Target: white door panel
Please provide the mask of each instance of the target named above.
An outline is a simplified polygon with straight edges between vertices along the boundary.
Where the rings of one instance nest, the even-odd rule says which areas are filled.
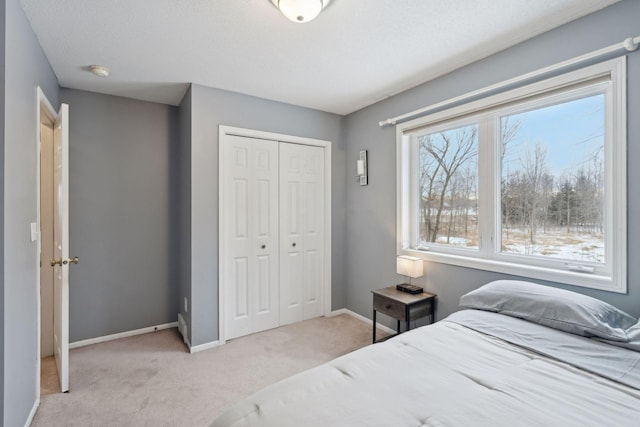
[[[280,143],[280,163],[287,166],[281,169],[280,178],[281,197],[280,202],[281,246],[281,267],[280,271],[281,281],[281,324],[285,324],[321,316],[323,312],[323,296],[324,212],[323,206],[324,194],[324,153],[322,148],[288,143]]]
[[[250,209],[253,218],[254,238],[252,243],[254,276],[252,280],[253,290],[252,296],[253,304],[253,333],[279,326],[279,308],[278,304],[279,294],[278,271],[278,203],[278,145],[273,141],[249,139],[253,152],[253,205]]]
[[[305,288],[305,302],[303,312],[303,319],[308,319],[321,316],[323,312],[323,295],[324,271],[323,264],[324,244],[323,240],[324,232],[324,153],[322,148],[306,146],[305,151],[305,158],[303,176],[306,201],[303,205],[305,210],[303,215],[305,258],[304,268],[306,273]]]
[[[281,252],[280,267],[280,290],[281,294],[280,303],[280,324],[284,325],[296,322],[301,321],[303,317],[302,293],[303,279],[302,275],[303,271],[303,260],[300,251],[296,250],[290,250],[286,246]]]
[[[248,298],[249,290],[248,292],[249,260],[245,257],[236,257],[232,259],[232,265],[228,283],[231,285],[227,294],[230,302],[227,306],[228,333],[230,337],[244,335],[250,333],[251,329],[251,320],[249,316],[250,312]]]
[[[224,237],[222,285],[224,287],[225,335],[227,339],[322,315],[324,304],[324,148],[228,135],[222,140],[221,161],[223,168],[220,207]]]
[[[224,209],[225,239],[225,264],[223,282],[220,286],[225,286],[225,334],[228,339],[275,327],[279,325],[277,250],[278,246],[277,199],[278,167],[277,144],[271,141],[233,136],[229,136],[224,143],[222,160],[228,168],[226,177],[230,184],[223,188],[221,210]]]
[[[231,183],[228,195],[228,202],[227,230],[231,230],[231,236],[227,240],[229,256],[224,260],[227,264],[225,270],[226,274],[225,281],[228,290],[225,294],[226,298],[226,321],[228,338],[245,335],[251,332],[252,324],[250,316],[249,295],[250,259],[250,244],[249,240],[250,226],[248,212],[249,208],[250,176],[248,147],[235,143],[228,152],[231,169]]]
[[[54,259],[61,261],[54,268],[54,353],[62,392],[67,392],[69,388],[69,265],[69,217],[68,206],[69,202],[68,149],[68,121],[69,114],[68,105],[62,104],[54,125],[54,144],[53,148],[54,162]]]

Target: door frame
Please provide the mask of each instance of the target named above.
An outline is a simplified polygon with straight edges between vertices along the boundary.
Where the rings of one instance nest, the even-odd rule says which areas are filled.
[[[40,292],[41,292],[41,244],[42,246],[40,229],[41,225],[41,202],[40,204],[41,192],[41,124],[44,123],[50,124],[53,128],[57,116],[57,112],[47,98],[39,85],[36,91],[36,103],[37,107],[36,122],[36,151],[37,165],[36,170],[37,174],[36,181],[37,192],[36,215],[37,240],[36,269],[37,313],[37,340],[36,383],[36,401],[38,407],[40,402],[41,372],[41,314],[42,304]]]
[[[324,253],[325,263],[324,267],[323,306],[323,316],[331,314],[331,256],[332,252],[331,239],[332,232],[331,179],[331,152],[332,142],[324,140],[282,134],[263,131],[220,125],[218,143],[219,162],[218,199],[221,201],[227,178],[226,177],[227,168],[223,160],[223,153],[224,145],[227,141],[227,136],[236,136],[268,140],[312,146],[322,147],[324,152],[324,177],[325,181],[324,206],[324,236],[325,244]],[[219,202],[218,207],[218,297],[219,306],[218,311],[218,340],[220,345],[224,345],[226,341],[225,332],[225,286],[223,286],[224,270],[224,264],[223,260],[225,243],[225,236],[222,232],[226,217],[225,211]]]

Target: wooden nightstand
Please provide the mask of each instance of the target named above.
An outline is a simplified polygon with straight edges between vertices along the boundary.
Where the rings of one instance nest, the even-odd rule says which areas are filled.
[[[376,319],[378,311],[397,320],[397,335],[400,334],[400,322],[405,321],[407,326],[406,331],[410,330],[410,321],[429,316],[432,324],[435,320],[435,299],[437,295],[425,292],[418,294],[411,294],[404,292],[398,291],[395,285],[380,290],[372,291],[373,295],[373,343],[376,343]]]

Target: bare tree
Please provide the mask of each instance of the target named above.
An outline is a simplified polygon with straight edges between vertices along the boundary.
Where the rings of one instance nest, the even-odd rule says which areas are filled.
[[[525,213],[528,217],[527,225],[529,237],[529,244],[533,247],[536,243],[536,234],[539,217],[541,217],[540,206],[542,202],[542,192],[541,190],[544,176],[548,174],[546,166],[546,149],[537,141],[532,154],[528,149],[521,160],[523,173],[526,180],[526,211]]]
[[[421,183],[421,191],[422,201],[424,205],[422,210],[425,227],[426,240],[432,242],[436,241],[441,228],[442,216],[445,209],[445,202],[451,190],[450,185],[453,178],[459,171],[461,167],[469,162],[477,162],[477,135],[478,129],[477,125],[473,125],[419,137],[419,149],[421,154],[420,175],[425,178]]]
[[[513,202],[517,202],[513,196],[509,197],[506,186],[508,183],[509,176],[508,167],[504,161],[505,155],[509,145],[516,137],[522,126],[522,121],[518,118],[514,116],[505,116],[500,120],[501,130],[501,154],[501,165],[504,177],[506,174],[507,180],[503,178],[502,193],[502,222],[508,238],[508,233],[510,221],[510,215],[514,209]],[[505,175],[505,169],[507,170]]]

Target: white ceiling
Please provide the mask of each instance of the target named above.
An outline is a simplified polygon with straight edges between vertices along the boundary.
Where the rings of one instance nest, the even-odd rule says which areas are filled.
[[[412,87],[618,1],[610,0],[333,0],[317,19],[307,24],[291,23],[268,0],[20,0],[61,86],[175,105],[179,104],[189,82],[340,114],[347,114],[394,94]],[[96,78],[87,71],[91,63],[111,67],[111,76],[106,79]]]

